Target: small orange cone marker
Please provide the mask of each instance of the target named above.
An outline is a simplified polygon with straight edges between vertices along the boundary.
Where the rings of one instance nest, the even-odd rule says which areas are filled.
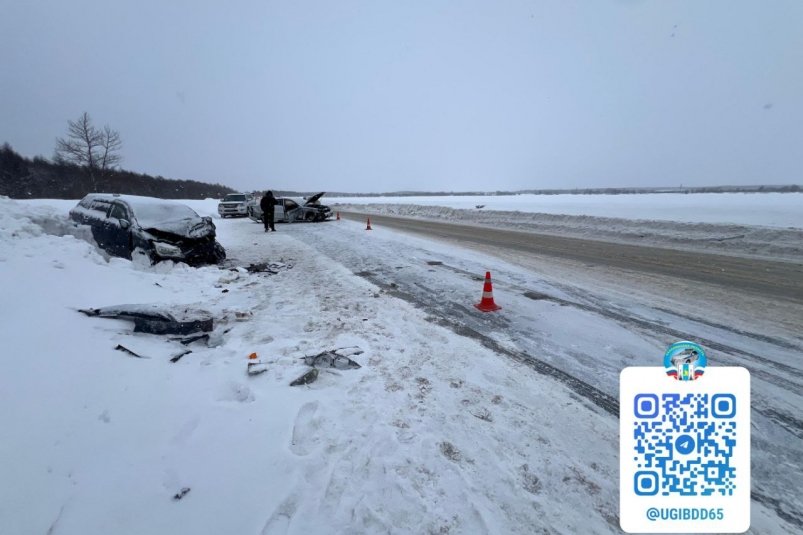
[[[494,301],[492,290],[491,274],[488,270],[486,273],[482,297],[481,302],[473,306],[484,312],[489,312],[501,309],[501,307],[496,305]]]
[[[249,355],[248,358],[247,371],[248,375],[258,375],[267,371],[267,365],[258,360],[258,355],[254,352]]]
[[[367,220],[367,225],[366,230],[372,230],[370,222],[370,217],[368,217]]]

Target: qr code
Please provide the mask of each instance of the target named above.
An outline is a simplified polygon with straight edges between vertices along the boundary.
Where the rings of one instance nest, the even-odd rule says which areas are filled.
[[[655,394],[641,393],[634,397],[634,428],[636,472],[634,478],[634,488],[637,495],[648,496],[654,495],[709,496],[713,495],[732,496],[736,487],[736,474],[731,462],[736,445],[736,396],[728,393],[706,394]]]

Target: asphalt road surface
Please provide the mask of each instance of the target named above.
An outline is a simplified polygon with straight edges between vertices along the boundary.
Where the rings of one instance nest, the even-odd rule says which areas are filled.
[[[797,303],[803,303],[803,263],[774,261],[624,244],[492,228],[370,214],[372,224],[466,244],[506,248],[511,250],[572,260],[589,264],[612,267],[691,280]],[[341,216],[353,220],[365,220],[366,214],[351,212],[341,212]]]

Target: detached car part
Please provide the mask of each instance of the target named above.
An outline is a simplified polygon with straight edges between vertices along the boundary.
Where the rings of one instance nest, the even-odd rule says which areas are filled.
[[[120,305],[91,309],[78,309],[87,316],[128,320],[134,322],[134,332],[140,332],[154,334],[181,334],[186,335],[201,332],[209,332],[213,330],[213,319],[207,311],[178,308],[169,310],[152,305]]]

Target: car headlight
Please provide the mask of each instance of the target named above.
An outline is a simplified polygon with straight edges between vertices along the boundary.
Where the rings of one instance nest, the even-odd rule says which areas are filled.
[[[153,244],[157,255],[164,257],[178,257],[183,258],[184,256],[180,248],[174,245],[163,242],[154,241]]]

